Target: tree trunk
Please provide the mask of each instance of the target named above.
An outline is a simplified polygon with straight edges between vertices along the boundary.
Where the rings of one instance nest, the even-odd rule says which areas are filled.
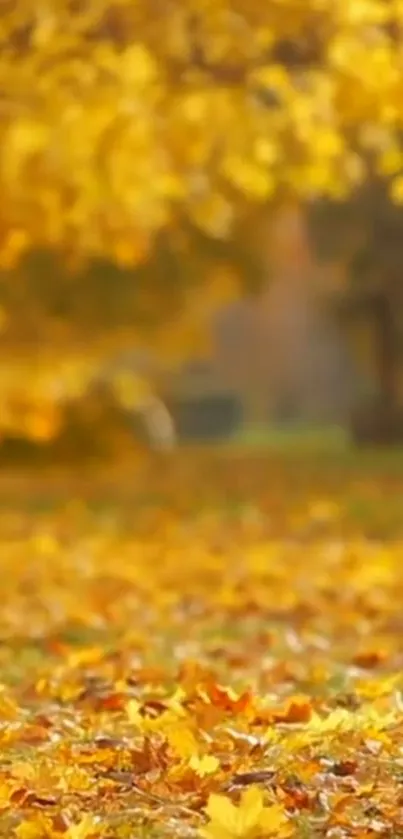
[[[370,402],[359,405],[354,412],[352,420],[352,433],[354,441],[359,444],[379,444],[388,445],[403,442],[403,409],[399,402],[399,341],[396,331],[396,326],[393,308],[393,302],[386,293],[376,295],[372,300],[368,314],[373,324],[373,335],[375,362],[375,371],[377,382],[377,395]]]
[[[395,325],[391,302],[385,295],[375,302],[373,313],[374,329],[374,346],[376,370],[380,394],[390,406],[397,406],[398,401],[399,364]]]

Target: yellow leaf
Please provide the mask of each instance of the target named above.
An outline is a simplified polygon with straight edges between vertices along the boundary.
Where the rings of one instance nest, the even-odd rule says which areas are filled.
[[[238,808],[233,804],[228,797],[214,794],[210,795],[206,809],[210,821],[203,831],[204,836],[214,839],[257,839],[261,837],[268,837],[272,835],[277,837],[290,835],[291,829],[284,811],[280,805],[264,806],[264,794],[258,786],[251,786],[243,793]]]
[[[139,728],[142,729],[144,724],[144,717],[140,713],[141,706],[140,703],[133,699],[129,700],[126,706],[126,712],[130,723]]]
[[[179,706],[174,711],[170,709],[164,712],[156,719],[152,719],[146,716],[142,716],[140,712],[141,706],[136,700],[131,700],[127,703],[126,710],[130,722],[144,732],[153,733],[157,732],[164,736],[172,749],[178,757],[189,761],[198,751],[199,745],[187,720],[187,716],[185,710]]]
[[[91,776],[84,770],[74,766],[72,767],[67,767],[58,782],[57,787],[65,793],[75,791],[83,792],[89,790],[92,784]]]
[[[166,729],[164,732],[166,738],[170,746],[177,755],[183,759],[190,759],[197,752],[198,744],[191,730],[187,725],[179,724]]]
[[[339,731],[346,732],[356,730],[367,730],[370,726],[375,726],[377,730],[382,730],[393,724],[396,719],[396,713],[392,711],[384,714],[378,713],[375,708],[370,707],[366,708],[364,708],[356,712],[351,712],[346,709],[340,708],[333,711],[326,717],[322,718],[318,715],[314,713],[304,729],[304,733],[317,736],[332,732]]]
[[[206,836],[212,839],[231,839],[229,838],[243,835],[238,832],[238,810],[230,800],[225,796],[214,794],[209,796],[206,812],[210,819],[210,822],[202,832]]]
[[[42,839],[47,834],[43,831],[46,827],[41,819],[40,821],[24,820],[15,828],[14,832],[18,839]],[[51,828],[49,824],[50,830]]]
[[[330,713],[327,717],[321,718],[318,714],[314,713],[312,715],[306,726],[307,731],[317,734],[321,734],[338,730],[348,731],[353,729],[355,724],[354,715],[346,709],[342,708],[338,708]]]
[[[219,768],[220,764],[217,758],[210,755],[206,755],[201,758],[197,755],[193,755],[190,759],[189,766],[195,773],[201,777],[208,775],[214,774]]]
[[[15,761],[12,766],[12,773],[13,777],[18,779],[22,781],[30,781],[34,780],[37,774],[36,768],[31,764],[25,761]]]

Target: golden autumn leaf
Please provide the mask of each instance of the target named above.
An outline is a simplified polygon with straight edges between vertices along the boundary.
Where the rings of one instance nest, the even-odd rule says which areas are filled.
[[[176,755],[182,759],[191,760],[198,748],[198,742],[191,728],[187,725],[181,724],[170,726],[164,726],[163,732],[171,748]]]
[[[208,776],[215,773],[219,769],[220,765],[219,760],[215,757],[211,755],[204,755],[200,757],[197,755],[192,755],[189,761],[189,766],[195,773],[201,777]]]
[[[210,795],[206,810],[210,821],[202,833],[207,839],[258,839],[258,837],[287,837],[292,831],[283,808],[279,805],[264,806],[264,792],[258,787],[252,786],[242,793],[239,806],[235,806],[230,799],[224,796],[214,794]]]
[[[42,819],[36,820],[38,821],[24,820],[15,828],[15,833],[18,839],[42,839],[43,836],[50,835],[49,830],[51,831],[51,826],[48,822],[47,826]],[[43,832],[48,828],[47,833]]]
[[[154,719],[140,713],[141,707],[135,700],[130,700],[126,706],[126,711],[131,724],[135,726],[145,733],[158,733],[164,736],[172,749],[180,758],[188,760],[198,752],[198,743],[190,719],[183,708],[174,703],[172,707],[162,713]]]

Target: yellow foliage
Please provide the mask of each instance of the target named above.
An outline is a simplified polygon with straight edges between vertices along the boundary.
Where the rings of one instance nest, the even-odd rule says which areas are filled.
[[[188,259],[189,248],[179,241],[184,228],[221,240],[236,235],[251,206],[326,195],[341,199],[365,179],[368,151],[378,171],[391,180],[391,196],[398,204],[403,202],[402,168],[403,76],[398,34],[403,26],[403,3],[380,0],[283,0],[264,4],[258,0],[179,0],[158,4],[158,13],[151,14],[149,0],[47,1],[45,5],[28,0],[16,0],[2,8],[0,27],[0,266],[4,282],[15,294],[14,304],[0,300],[0,329],[6,374],[0,369],[0,434],[13,430],[41,443],[56,437],[62,425],[60,405],[85,393],[108,350],[99,346],[108,330],[113,344],[151,345],[167,366],[177,364],[186,356],[204,356],[210,351],[208,331],[213,310],[236,294],[240,279],[228,263]],[[29,269],[22,268],[24,255],[46,248],[61,254],[70,267],[105,257],[123,270],[108,287],[122,287],[133,266],[141,271],[159,248],[162,233],[174,244],[170,253],[182,266],[181,277],[162,248],[149,274],[130,276],[132,290],[114,308],[125,315],[125,325],[114,323],[101,277],[89,292],[85,281],[78,282],[73,270],[41,269],[48,288],[31,284]],[[115,394],[125,408],[144,403],[140,378],[126,375],[115,384]],[[41,347],[36,363],[16,362],[14,350],[16,345]],[[59,289],[62,306],[44,305],[54,288]],[[69,374],[58,360],[73,356]],[[67,300],[75,304],[65,316],[58,314]],[[24,382],[23,394],[17,392],[17,379]],[[95,296],[101,308],[92,313]]]
[[[73,4],[63,0],[50,0],[44,7],[18,0],[2,11],[0,76],[1,100],[0,158],[1,226],[4,232],[3,265],[18,257],[23,243],[71,248],[81,254],[107,254],[123,264],[140,262],[156,231],[175,222],[178,208],[205,230],[219,236],[225,235],[243,201],[264,202],[285,188],[300,195],[323,194],[340,195],[349,190],[365,173],[350,167],[351,149],[364,150],[366,131],[376,124],[385,129],[373,152],[381,162],[387,144],[402,131],[401,103],[403,88],[399,42],[393,35],[403,24],[402,4],[379,0],[317,0],[264,3],[248,0],[175,1],[158,7],[158,14],[151,14],[148,0],[103,0]],[[23,231],[14,254],[7,231]]]

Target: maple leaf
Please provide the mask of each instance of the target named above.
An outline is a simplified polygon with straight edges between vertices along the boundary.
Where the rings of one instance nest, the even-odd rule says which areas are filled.
[[[291,696],[286,702],[283,708],[273,712],[273,718],[276,722],[285,723],[296,723],[307,722],[311,718],[312,712],[312,707],[307,697]]]
[[[189,761],[189,766],[198,776],[203,777],[213,774],[219,769],[220,765],[219,760],[215,757],[211,755],[205,755],[201,758],[196,755],[192,755]]]
[[[214,683],[210,683],[204,692],[205,692],[210,702],[225,711],[233,713],[241,713],[245,711],[251,703],[251,695],[249,691],[247,691],[239,695],[235,691],[229,687],[225,687]]]
[[[207,839],[257,839],[270,836],[283,837],[290,835],[291,828],[283,808],[276,804],[266,807],[264,803],[264,794],[258,786],[252,786],[242,793],[239,806],[235,806],[228,797],[215,794],[210,794],[206,810],[211,822],[201,831]]]

